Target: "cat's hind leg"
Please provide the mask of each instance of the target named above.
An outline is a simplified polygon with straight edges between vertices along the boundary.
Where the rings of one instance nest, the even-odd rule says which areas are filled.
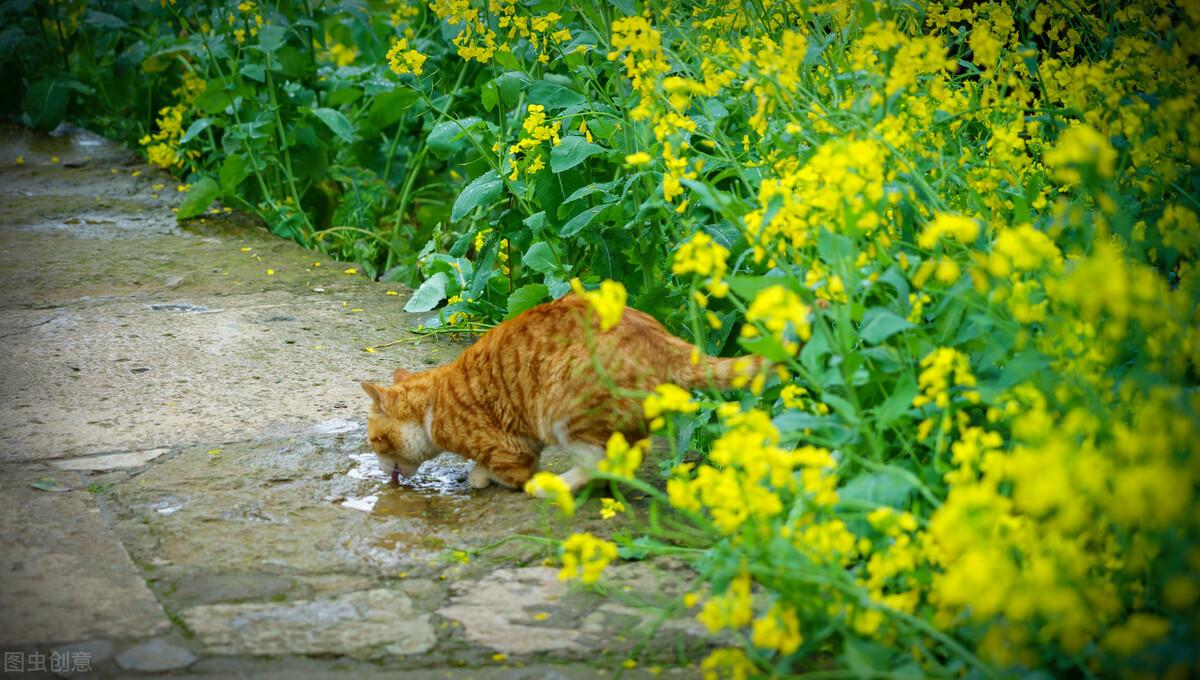
[[[491,443],[481,449],[476,459],[477,467],[482,466],[491,479],[511,488],[521,489],[536,470],[541,446],[525,440],[497,433]]]
[[[559,476],[568,486],[573,494],[584,486],[591,478],[591,472],[595,469],[598,462],[603,458],[605,450],[603,446],[596,444],[581,442],[571,442],[561,447],[565,450],[569,451],[575,461],[573,467]]]
[[[492,476],[489,470],[486,466],[476,462],[468,475],[468,481],[471,487],[475,489],[482,489],[488,487],[492,481]]]

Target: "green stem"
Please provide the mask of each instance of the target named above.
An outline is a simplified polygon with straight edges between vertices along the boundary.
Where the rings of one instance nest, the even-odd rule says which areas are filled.
[[[267,87],[269,98],[276,122],[276,129],[283,158],[285,178],[296,209],[302,218],[306,227],[305,240],[310,240],[314,229],[312,224],[302,207],[300,196],[297,190],[291,162],[289,148],[271,73],[271,55],[268,51],[265,56],[266,60],[266,73]]]

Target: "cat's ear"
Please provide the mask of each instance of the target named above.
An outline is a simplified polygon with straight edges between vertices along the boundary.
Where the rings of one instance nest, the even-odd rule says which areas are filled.
[[[369,382],[364,381],[360,384],[364,390],[372,399],[374,406],[382,410],[384,409],[384,402],[387,395],[387,391],[385,387]]]
[[[393,375],[393,382],[398,383],[404,380],[413,374],[412,373],[402,368],[397,368]]]

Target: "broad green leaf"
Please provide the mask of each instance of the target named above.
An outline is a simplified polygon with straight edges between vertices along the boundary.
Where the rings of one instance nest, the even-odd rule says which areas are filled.
[[[543,301],[549,293],[547,285],[535,283],[523,286],[512,292],[508,298],[506,319],[512,318]]]
[[[347,117],[337,110],[324,107],[313,109],[313,113],[336,135],[345,143],[349,143],[353,141],[354,135],[353,126]]]
[[[862,680],[878,677],[892,667],[889,661],[890,653],[888,648],[878,643],[857,638],[848,635],[845,640],[843,658],[844,666]]]
[[[474,208],[490,203],[500,196],[503,186],[503,181],[495,171],[488,171],[474,180],[466,186],[456,199],[451,209],[451,221],[458,221]]]
[[[739,338],[738,341],[741,346],[748,351],[763,357],[773,362],[784,362],[789,360],[791,356],[782,345],[778,339],[770,336],[760,336],[752,339],[744,338]]]
[[[879,427],[885,426],[893,421],[910,408],[913,400],[917,393],[917,385],[911,374],[905,374],[900,380],[889,397],[876,409],[876,421]]]
[[[177,219],[187,219],[204,213],[208,207],[221,193],[220,185],[209,176],[192,183],[186,197],[179,207],[177,214]]]
[[[522,258],[522,263],[527,267],[539,273],[546,273],[558,270],[558,264],[551,247],[545,241],[538,241],[530,246],[528,250]]]
[[[210,118],[204,117],[197,120],[192,123],[187,130],[184,135],[180,140],[180,144],[185,144],[193,139],[210,126],[214,121]]]
[[[438,272],[422,283],[405,305],[404,311],[410,313],[420,313],[432,310],[446,298],[446,288],[448,281],[446,274],[442,272]]]
[[[605,182],[603,183],[593,183],[587,184],[575,190],[562,201],[564,205],[584,197],[600,192],[606,192],[613,187],[613,182]]]
[[[527,95],[530,102],[534,104],[541,104],[549,111],[556,111],[585,102],[583,95],[571,89],[562,83],[551,80],[542,80],[532,83],[527,89]]]
[[[889,309],[881,307],[873,307],[864,313],[863,322],[859,330],[860,337],[866,342],[872,344],[877,344],[897,333],[914,327],[914,325]]]
[[[267,53],[272,53],[276,51],[283,45],[286,38],[286,29],[276,24],[267,24],[260,29],[259,34],[259,49]]]
[[[266,70],[264,65],[260,64],[246,64],[238,71],[245,77],[260,83],[264,83],[266,79]]]
[[[120,30],[126,28],[127,24],[123,19],[105,12],[89,9],[85,16],[85,22],[87,25],[110,30]]]
[[[834,410],[852,425],[857,425],[860,420],[856,409],[851,402],[841,397],[827,391],[821,394],[822,401],[833,407]],[[834,375],[838,372],[833,371]]]
[[[382,129],[398,121],[404,114],[419,98],[417,94],[408,88],[398,88],[394,91],[379,94],[374,97],[368,113],[368,123],[376,129]]]
[[[545,211],[538,211],[522,220],[522,224],[526,225],[532,230],[534,234],[539,234],[542,229],[546,226],[546,216]]]
[[[912,482],[912,474],[901,468],[888,465],[877,471],[857,476],[838,490],[839,499],[858,501],[880,506],[903,507],[908,497],[916,488]]]
[[[444,161],[466,145],[469,132],[474,128],[484,123],[479,117],[470,116],[457,120],[447,121],[440,123],[433,128],[426,139],[426,143],[433,155]]]
[[[222,165],[219,175],[219,183],[222,194],[232,194],[246,177],[250,174],[250,170],[247,166],[245,159],[241,156],[237,154],[228,155]]]
[[[573,167],[584,161],[589,156],[606,151],[604,147],[588,142],[581,136],[569,136],[562,139],[560,144],[552,148],[550,155],[550,167],[553,172],[558,173]]]
[[[22,108],[30,126],[43,130],[51,130],[64,120],[70,100],[70,87],[66,80],[47,78],[35,82],[28,88],[22,103]]]
[[[599,213],[614,204],[611,203],[605,203],[585,210],[571,218],[568,222],[564,224],[558,235],[562,238],[568,238],[573,236],[578,233],[591,223]]]
[[[727,281],[733,291],[743,298],[752,299],[762,290],[772,286],[779,285],[798,293],[802,289],[797,281],[791,277],[767,274],[768,275],[754,276],[738,275],[727,277]]]

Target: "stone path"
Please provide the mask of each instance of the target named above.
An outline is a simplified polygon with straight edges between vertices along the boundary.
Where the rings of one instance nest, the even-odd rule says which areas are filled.
[[[615,565],[604,594],[560,583],[542,545],[527,541],[498,542],[517,534],[543,534],[539,508],[521,495],[494,488],[473,493],[465,482],[466,464],[449,455],[428,463],[407,486],[389,490],[365,443],[363,379],[386,380],[396,365],[414,369],[450,361],[462,346],[429,338],[367,353],[364,349],[404,338],[421,319],[401,311],[409,291],[371,282],[340,264],[278,239],[242,217],[214,216],[179,227],[170,209],[182,200],[171,178],[139,163],[133,155],[81,130],[53,138],[0,124],[0,482],[0,644],[7,670],[104,677],[167,673],[192,677],[325,677],[329,675],[492,678],[693,677],[708,641],[693,619],[660,617],[691,584],[691,573],[669,562]],[[593,508],[585,505],[576,524],[553,528],[604,530]]]

